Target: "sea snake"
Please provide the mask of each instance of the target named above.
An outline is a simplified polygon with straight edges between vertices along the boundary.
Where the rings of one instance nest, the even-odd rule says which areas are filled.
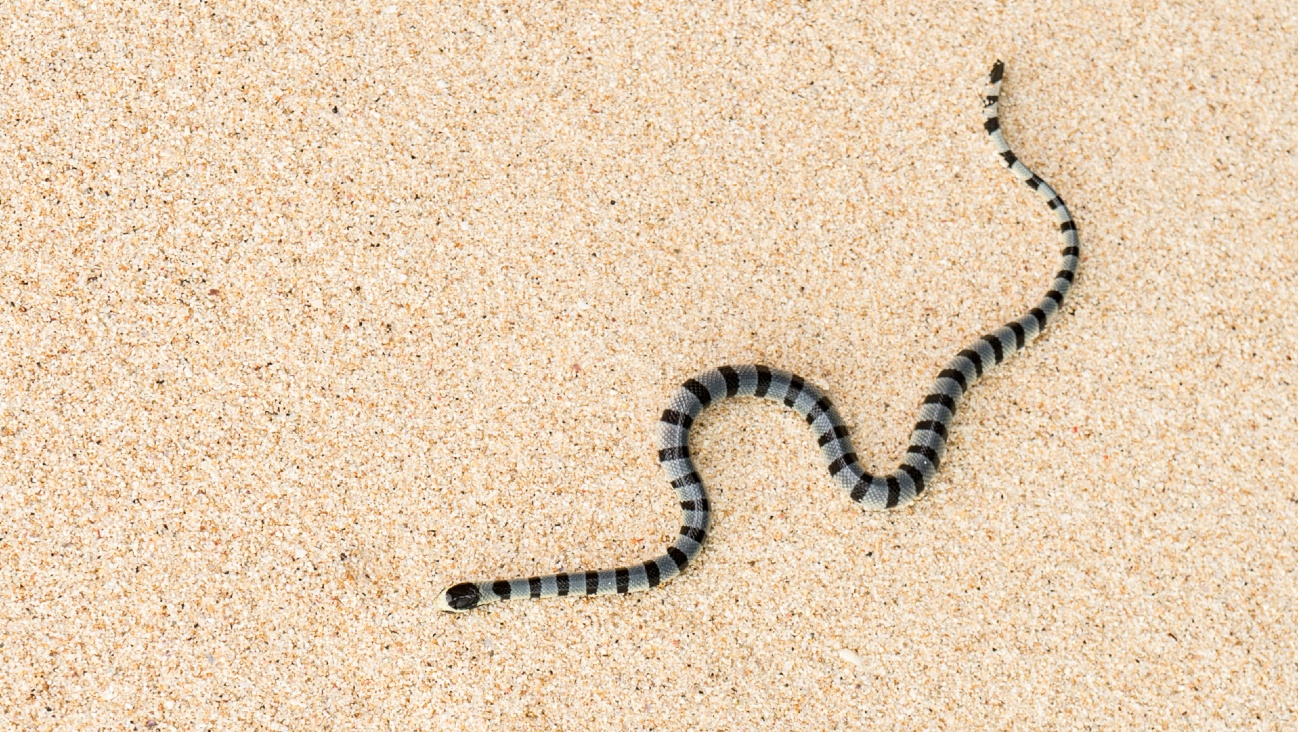
[[[760,365],[724,366],[703,372],[683,383],[660,418],[658,459],[680,501],[683,516],[681,529],[665,554],[630,567],[502,580],[458,583],[439,593],[434,605],[447,612],[462,612],[502,600],[566,596],[620,594],[647,590],[678,576],[703,548],[710,517],[710,503],[689,449],[689,430],[704,409],[729,397],[754,396],[783,402],[803,416],[815,434],[831,477],[854,501],[870,509],[890,509],[911,503],[931,483],[944,453],[949,430],[961,398],[985,372],[1034,340],[1058,313],[1079,268],[1079,241],[1074,221],[1060,196],[1041,178],[1030,171],[1011,150],[1000,128],[998,104],[1004,64],[997,60],[988,77],[984,107],[984,127],[1009,171],[1040,195],[1057,220],[1063,243],[1061,266],[1044,298],[1023,316],[988,333],[957,354],[939,374],[921,406],[902,463],[889,475],[871,475],[861,466],[851,444],[848,429],[825,392],[797,375]]]

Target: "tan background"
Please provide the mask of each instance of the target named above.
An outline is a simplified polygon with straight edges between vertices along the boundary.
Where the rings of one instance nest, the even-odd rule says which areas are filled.
[[[0,15],[0,727],[19,729],[1294,729],[1298,722],[1298,394],[1295,223],[1298,176],[1298,23],[1292,3],[1080,4],[623,3],[456,7],[400,2],[287,11],[274,3],[181,0],[155,3],[4,2]],[[975,389],[955,425],[947,465],[925,499],[894,514],[864,514],[831,487],[807,427],[791,411],[745,399],[711,410],[696,431],[696,453],[718,509],[707,549],[681,580],[638,596],[508,604],[458,618],[435,613],[430,602],[450,582],[621,564],[660,552],[679,516],[654,459],[653,425],[672,389],[699,369],[754,360],[800,372],[833,394],[869,467],[893,466],[929,379],[963,343],[1034,304],[1057,266],[1057,237],[1044,206],[998,165],[979,126],[982,77],[997,56],[1008,62],[1002,118],[1012,145],[1074,208],[1084,245],[1083,272],[1064,314],[1041,341]]]

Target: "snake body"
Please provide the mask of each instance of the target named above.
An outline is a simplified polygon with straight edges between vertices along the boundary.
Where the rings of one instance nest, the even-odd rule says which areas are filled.
[[[681,386],[660,418],[658,459],[678,497],[682,511],[682,527],[664,554],[642,563],[622,568],[457,584],[441,592],[434,603],[443,611],[460,612],[503,600],[583,595],[622,594],[647,590],[678,576],[702,550],[709,523],[710,503],[689,449],[689,431],[704,409],[729,397],[752,396],[779,401],[801,414],[815,434],[831,477],[854,501],[869,509],[889,509],[906,505],[922,494],[938,470],[955,413],[964,394],[989,370],[1034,340],[1058,313],[1079,268],[1079,242],[1074,222],[1060,195],[1016,158],[1001,131],[997,107],[1004,65],[997,60],[988,78],[984,105],[985,129],[1009,171],[1040,195],[1057,219],[1063,245],[1061,266],[1044,298],[1023,316],[984,335],[956,355],[939,373],[922,404],[901,464],[888,475],[872,475],[861,466],[854,451],[847,427],[824,391],[794,374],[760,365],[723,366],[699,374]]]

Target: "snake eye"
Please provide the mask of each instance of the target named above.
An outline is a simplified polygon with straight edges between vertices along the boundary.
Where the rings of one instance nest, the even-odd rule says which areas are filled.
[[[481,600],[481,596],[476,586],[471,583],[461,583],[448,588],[445,592],[445,602],[452,609],[458,611],[468,610],[476,607]]]

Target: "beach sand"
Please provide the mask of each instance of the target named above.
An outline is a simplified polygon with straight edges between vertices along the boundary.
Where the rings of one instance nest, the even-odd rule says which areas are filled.
[[[1298,726],[1298,249],[1298,14],[1284,3],[810,3],[437,5],[398,1],[291,10],[271,2],[30,2],[0,4],[0,728],[30,730],[214,730],[1293,729]],[[892,470],[932,377],[964,344],[1036,304],[1058,266],[1058,234],[1042,202],[1003,169],[981,127],[983,77],[997,57],[1006,62],[1001,121],[1019,157],[1064,196],[1080,226],[1083,268],[1064,311],[1043,338],[981,382],[962,405],[940,475],[918,503],[891,513],[865,513],[832,486],[806,423],[776,404],[739,398],[706,412],[692,446],[716,510],[706,550],[681,578],[639,595],[508,603],[456,617],[435,611],[433,597],[452,582],[617,566],[657,555],[677,530],[680,512],[656,462],[655,421],[681,381],[710,366],[757,361],[801,374],[832,394],[869,469]]]

